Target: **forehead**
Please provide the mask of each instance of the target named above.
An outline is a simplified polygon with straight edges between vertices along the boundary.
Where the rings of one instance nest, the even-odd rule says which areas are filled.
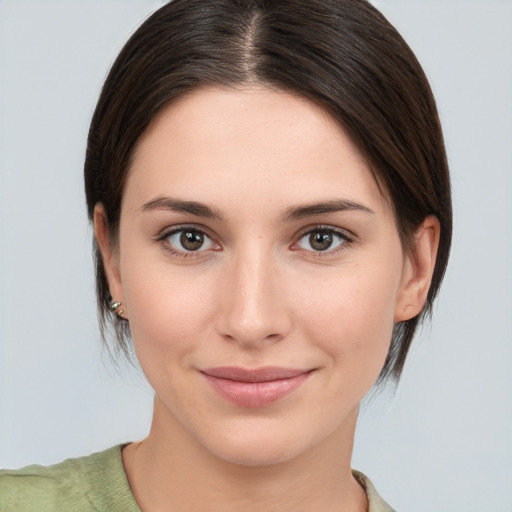
[[[380,203],[382,198],[365,159],[341,128],[324,110],[301,96],[262,87],[253,87],[241,89],[221,88],[199,89],[166,106],[159,112],[141,138],[136,149],[129,174],[126,194],[138,198],[139,203],[150,196],[166,194],[184,196],[194,195],[194,200],[221,202],[223,198],[246,197],[245,205],[278,202],[305,202],[334,196]]]

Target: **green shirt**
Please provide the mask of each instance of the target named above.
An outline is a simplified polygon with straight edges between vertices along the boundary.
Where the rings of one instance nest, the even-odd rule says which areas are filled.
[[[32,465],[19,470],[0,470],[0,512],[141,512],[131,492],[122,462],[121,451],[124,445],[119,445],[102,452],[85,457],[70,459],[56,465],[46,466]],[[366,491],[369,503],[369,512],[394,512],[391,508],[382,500],[369,480],[361,473],[354,471],[354,475]]]

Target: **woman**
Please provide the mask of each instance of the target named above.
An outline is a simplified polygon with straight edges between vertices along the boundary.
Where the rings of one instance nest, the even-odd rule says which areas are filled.
[[[151,16],[128,41],[108,76],[91,123],[85,168],[88,210],[95,229],[98,301],[102,326],[113,323],[119,348],[129,353],[131,343],[155,395],[153,425],[147,439],[48,468],[32,467],[2,474],[3,510],[299,510],[391,511],[365,476],[349,469],[359,402],[376,381],[399,377],[417,324],[432,305],[446,267],[451,235],[450,187],[442,136],[432,95],[420,66],[403,40],[382,16],[365,1],[174,0]]]

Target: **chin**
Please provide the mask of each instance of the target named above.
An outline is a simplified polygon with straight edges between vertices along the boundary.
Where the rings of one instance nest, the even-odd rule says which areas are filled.
[[[275,439],[262,442],[247,442],[231,443],[226,446],[215,446],[210,451],[216,458],[228,463],[240,466],[251,467],[261,467],[272,466],[285,463],[296,458],[305,451],[303,447],[292,446],[293,444],[284,440],[280,443]]]
[[[314,452],[315,450],[330,433],[316,430],[312,428],[303,428],[313,426],[311,422],[293,426],[289,423],[274,419],[271,423],[260,421],[242,421],[228,427],[219,428],[218,435],[212,436],[212,432],[200,443],[216,458],[235,465],[250,467],[262,467],[282,464]]]

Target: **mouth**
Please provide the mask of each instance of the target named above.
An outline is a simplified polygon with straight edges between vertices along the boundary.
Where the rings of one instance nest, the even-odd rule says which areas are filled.
[[[276,367],[266,367],[250,370],[239,367],[217,367],[200,371],[218,394],[232,403],[240,407],[253,408],[263,407],[277,401],[296,390],[310,377],[314,370],[291,369]]]

